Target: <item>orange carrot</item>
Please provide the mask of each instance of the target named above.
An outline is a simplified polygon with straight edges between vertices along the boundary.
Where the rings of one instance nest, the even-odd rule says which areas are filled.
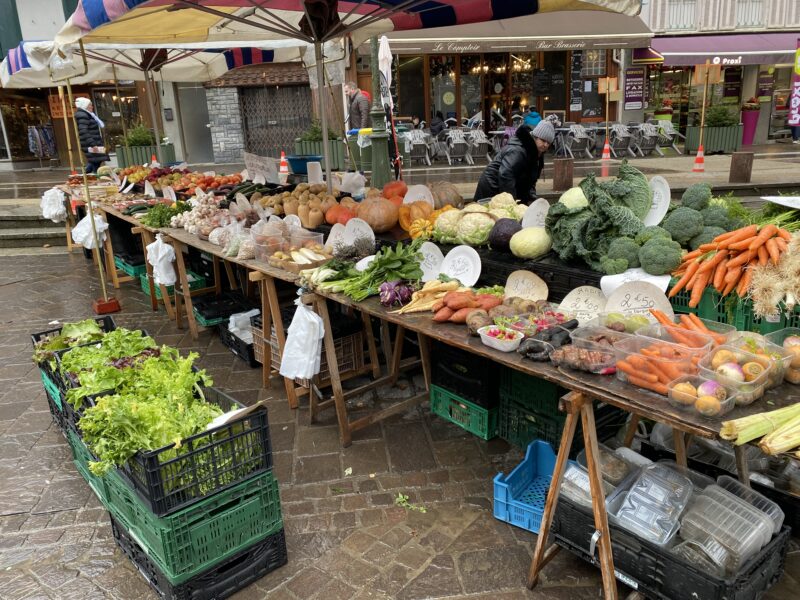
[[[728,264],[727,259],[720,262],[716,267],[712,281],[713,282],[713,286],[717,291],[721,291],[724,285],[724,277],[727,272],[727,268]]]
[[[730,259],[728,262],[728,267],[734,267],[740,265],[744,265],[757,256],[757,250],[747,250],[742,252],[735,257]]]
[[[651,359],[649,362],[650,369],[656,373],[662,383],[668,383],[673,380],[676,379],[682,375],[670,362],[657,359]]]
[[[788,242],[792,240],[792,234],[787,230],[782,228],[778,228],[776,234],[782,239]]]
[[[710,277],[710,273],[708,272],[697,275],[697,279],[694,284],[690,296],[689,307],[694,308],[698,305]]]
[[[721,293],[722,296],[727,296],[737,285],[737,280],[735,280],[728,282],[727,280],[725,283],[725,287]]]
[[[730,283],[732,281],[737,281],[741,275],[743,267],[740,265],[731,268],[729,263],[729,268],[724,280],[726,283]]]
[[[729,251],[725,250],[721,250],[716,252],[713,256],[702,262],[697,272],[702,273],[708,271],[713,273],[716,266],[727,257]]]
[[[780,259],[780,250],[776,239],[772,238],[765,243],[766,249],[773,264],[777,265]],[[764,246],[758,249],[760,251]]]
[[[659,310],[651,308],[650,312],[657,321],[661,324],[667,326],[673,326],[676,324],[668,318],[666,314]]]
[[[653,374],[644,372],[625,361],[621,360],[616,363],[617,369],[622,371],[629,375],[639,377],[652,383],[658,383],[659,380],[657,376]]]
[[[716,243],[708,243],[700,245],[700,246],[696,249],[703,253],[716,250],[718,246]]]
[[[726,247],[732,243],[738,242],[752,237],[756,235],[758,231],[758,225],[750,225],[719,236],[712,241],[721,242],[720,247]]]
[[[750,283],[752,279],[752,269],[746,269],[739,283],[736,290],[739,297],[744,297],[747,293]]]
[[[645,356],[650,357],[656,357],[660,356],[658,350],[654,349],[651,347],[649,348],[643,348],[639,350],[639,353]]]
[[[778,227],[771,223],[762,227],[758,234],[752,242],[749,247],[750,250],[756,250],[760,246],[764,245],[768,239],[772,238],[778,233]]]
[[[780,237],[775,237],[777,238],[774,238],[777,244],[780,251],[785,253],[788,249],[788,244],[786,240],[784,238]]]
[[[731,250],[739,251],[748,250],[753,241],[757,238],[751,237],[744,240],[729,244],[728,244],[727,248]]]
[[[652,383],[638,377],[629,374],[628,380],[631,384],[654,392],[661,395],[667,395],[668,391],[667,386],[662,383]]]
[[[758,263],[760,266],[764,266],[768,263],[770,255],[767,249],[766,245],[775,240],[771,240],[765,245],[759,247],[757,251],[758,259]]]
[[[704,252],[699,249],[696,249],[696,250],[689,252],[682,257],[682,262],[687,262],[696,258],[700,257]]]
[[[690,321],[693,325],[695,329],[702,333],[706,333],[707,334],[712,333],[699,317],[695,314],[688,315]]]
[[[670,291],[668,295],[671,298],[678,294],[681,290],[686,287],[689,282],[699,269],[700,265],[697,261],[692,261],[686,269],[686,272]]]

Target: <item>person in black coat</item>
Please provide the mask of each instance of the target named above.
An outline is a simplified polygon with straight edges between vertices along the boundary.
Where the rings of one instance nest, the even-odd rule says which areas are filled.
[[[99,167],[110,158],[105,151],[103,138],[101,130],[105,127],[103,121],[94,114],[92,102],[87,98],[80,97],[75,100],[75,118],[77,125],[80,146],[86,158],[86,173],[96,173]]]
[[[436,137],[438,134],[446,128],[446,123],[445,123],[442,111],[436,111],[435,115],[432,119],[430,125],[430,129],[432,136]]]
[[[500,150],[481,175],[474,196],[475,200],[490,198],[502,192],[509,192],[515,199],[527,204],[536,199],[536,184],[544,167],[544,155],[555,138],[555,129],[550,121],[542,121],[533,129],[525,125],[520,126],[504,148]]]

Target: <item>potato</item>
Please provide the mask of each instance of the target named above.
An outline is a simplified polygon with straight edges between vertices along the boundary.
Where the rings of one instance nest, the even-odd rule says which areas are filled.
[[[503,305],[508,306],[514,306],[522,299],[514,296],[504,297]]]
[[[485,326],[491,325],[493,321],[488,312],[482,309],[475,309],[468,315],[466,322],[469,331],[471,335],[478,336],[478,329]]]
[[[296,186],[295,190],[296,192],[300,193],[309,189],[309,184],[305,183],[301,183]]]
[[[521,314],[530,313],[536,312],[538,308],[538,304],[534,301],[525,299],[521,299],[515,306]]]
[[[499,306],[492,308],[488,313],[491,318],[494,319],[498,317],[504,317],[511,318],[517,316],[519,313],[514,307],[506,305],[499,305]]]
[[[309,191],[314,194],[318,194],[326,191],[327,190],[327,186],[326,184],[318,183],[319,184],[314,184],[310,186],[309,187]]]

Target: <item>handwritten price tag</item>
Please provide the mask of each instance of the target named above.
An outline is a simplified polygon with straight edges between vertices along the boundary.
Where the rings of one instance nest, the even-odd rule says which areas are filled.
[[[533,202],[526,210],[523,216],[521,223],[522,227],[544,227],[546,217],[550,207],[549,203],[545,198],[540,198]]]
[[[145,181],[144,186],[144,191],[145,195],[149,197],[154,198],[156,197],[155,189],[149,181]]]
[[[540,300],[546,300],[549,293],[549,290],[545,282],[537,275],[529,271],[519,270],[509,274],[505,287],[505,293],[506,297],[517,297],[533,301]]]
[[[596,317],[599,313],[604,311],[607,301],[606,297],[600,289],[592,286],[582,286],[572,290],[564,299],[558,308],[563,312],[575,316],[582,324]]]
[[[172,186],[162,186],[162,194],[164,198],[174,202],[177,200],[176,194]]]
[[[118,186],[118,191],[122,192],[127,185],[127,176],[125,176],[122,181]]]
[[[130,193],[132,190],[135,184],[136,183],[130,183],[127,187],[122,190],[122,193]]]
[[[266,177],[263,173],[257,172],[256,172],[253,178],[253,182],[257,184],[265,184],[266,182]]]
[[[430,242],[424,242],[419,249],[423,259],[420,266],[423,272],[422,282],[426,282],[436,279],[439,275],[444,256],[438,246]]]
[[[626,283],[616,289],[609,298],[605,308],[605,312],[621,312],[627,314],[639,314],[650,317],[650,309],[656,309],[662,311],[670,318],[674,317],[674,312],[670,303],[661,289],[651,283],[640,281]]]
[[[636,282],[646,282],[654,285],[664,292],[667,290],[670,279],[669,275],[658,276],[650,275],[640,268],[630,269],[619,275],[605,276],[601,277],[601,289],[606,296],[610,297],[617,288],[627,283]]]
[[[645,226],[659,225],[668,211],[671,198],[671,191],[668,182],[662,176],[655,176],[649,181],[649,186],[652,193],[652,202],[650,210],[643,220]]]

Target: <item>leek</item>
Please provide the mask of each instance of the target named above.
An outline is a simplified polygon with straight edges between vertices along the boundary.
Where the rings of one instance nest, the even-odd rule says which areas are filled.
[[[800,446],[800,415],[785,422],[784,425],[762,439],[759,445],[763,452],[773,455],[776,455]]]
[[[780,428],[789,421],[800,417],[800,401],[790,406],[769,412],[761,413],[722,423],[720,431],[720,438],[733,442],[737,445],[743,444],[774,432]]]

